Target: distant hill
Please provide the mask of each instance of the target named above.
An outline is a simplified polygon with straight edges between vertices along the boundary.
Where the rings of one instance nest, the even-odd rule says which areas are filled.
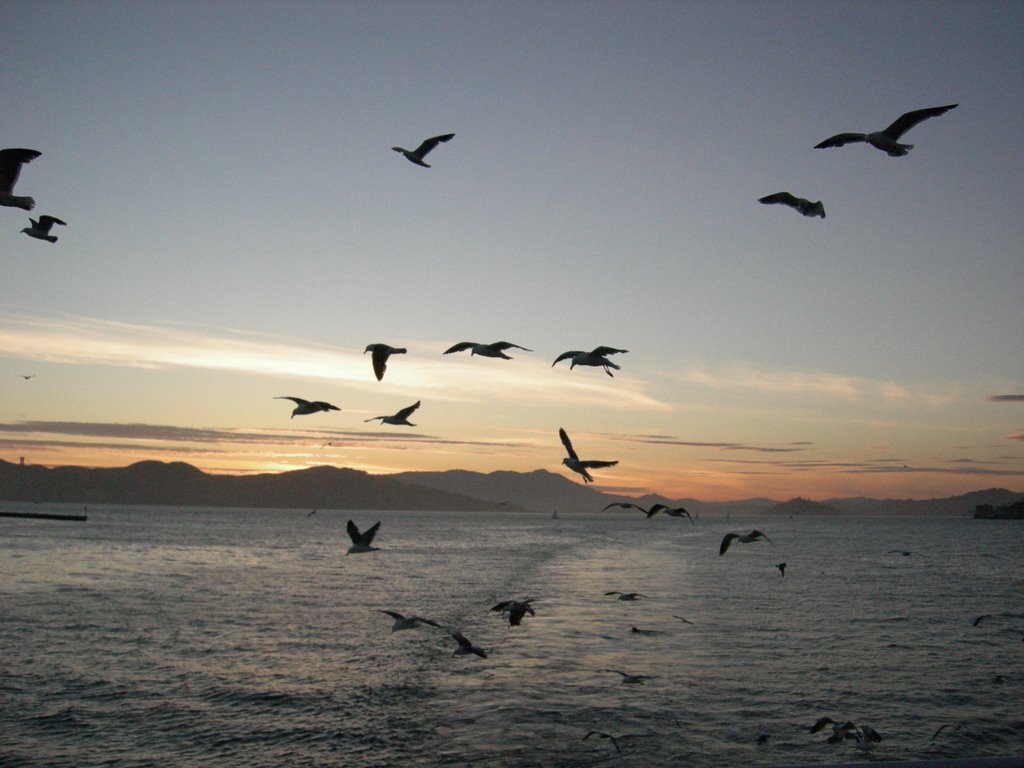
[[[72,466],[51,468],[0,461],[0,500],[30,502],[284,508],[450,510],[526,510],[544,512],[598,512],[611,502],[630,501],[646,507],[656,503],[684,507],[698,518],[787,514],[811,515],[834,514],[869,515],[971,515],[980,504],[999,508],[1017,501],[1023,494],[994,488],[948,498],[916,500],[853,498],[814,502],[798,497],[782,503],[762,497],[728,502],[705,502],[690,498],[672,499],[652,494],[637,498],[599,492],[567,477],[544,470],[525,472],[500,471],[485,473],[461,470],[373,475],[353,469],[323,466],[280,473],[243,476],[207,474],[188,464],[145,461],[120,468],[92,469]]]

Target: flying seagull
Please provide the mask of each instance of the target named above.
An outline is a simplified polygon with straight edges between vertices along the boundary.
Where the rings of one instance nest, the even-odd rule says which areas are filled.
[[[508,613],[508,618],[510,627],[519,626],[524,616],[528,613],[532,616],[536,614],[531,605],[532,599],[525,599],[521,601],[509,600],[500,602],[490,609],[492,611],[503,613]]]
[[[22,164],[30,162],[41,155],[40,151],[20,148],[0,149],[0,205],[21,208],[30,212],[36,204],[32,197],[13,195],[13,189],[18,179]]]
[[[725,554],[734,539],[742,543],[750,543],[762,538],[773,544],[767,536],[758,530],[753,530],[748,533],[742,534],[731,532],[726,534],[723,538],[720,547],[720,556]]]
[[[481,648],[472,644],[466,637],[459,632],[450,632],[451,637],[456,640],[459,645],[454,651],[452,655],[463,655],[474,654],[482,658],[487,658],[487,653]]]
[[[37,219],[30,219],[31,227],[22,228],[22,232],[36,239],[45,240],[51,243],[56,243],[59,237],[49,234],[50,230],[54,224],[63,225],[67,223],[53,216],[46,215],[42,215]]]
[[[373,540],[381,524],[379,520],[364,532],[361,532],[355,523],[350,518],[347,522],[347,531],[352,543],[345,554],[364,553],[378,550],[379,548],[371,546]]]
[[[866,142],[893,157],[905,156],[912,149],[914,145],[898,143],[898,139],[907,131],[925,119],[941,115],[957,106],[957,104],[916,110],[904,114],[884,130],[867,134],[859,133],[842,133],[831,137],[816,145],[815,148],[825,148],[840,147],[846,144],[856,142]]]
[[[440,628],[443,626],[432,620],[426,618],[415,616],[405,616],[395,611],[380,609],[377,610],[390,616],[394,619],[391,632],[417,628],[420,624],[426,624]]]
[[[779,570],[782,577],[784,577],[787,564],[784,562],[774,565]]]
[[[448,354],[470,350],[472,355],[477,355],[487,357],[507,359],[513,359],[504,352],[512,348],[520,349],[525,351],[532,352],[533,350],[505,341],[500,341],[489,344],[480,343],[469,341],[465,341],[456,344],[446,350],[443,354]]]
[[[653,505],[648,513],[648,518],[659,512],[671,517],[688,517],[692,525],[694,522],[693,518],[690,514],[684,507],[672,508],[662,504],[658,503]]]
[[[812,733],[817,733],[828,725],[832,726],[833,734],[826,740],[830,743],[837,743],[852,738],[861,743],[876,743],[882,741],[882,738],[875,729],[867,725],[857,725],[850,720],[840,725],[831,718],[826,716],[818,719],[808,730]]]
[[[618,600],[625,601],[635,601],[641,598],[645,598],[649,597],[643,594],[634,592],[628,593],[624,593],[617,591],[609,591],[604,593],[605,596],[618,595]]]
[[[420,407],[421,402],[418,401],[412,405],[402,409],[392,415],[372,417],[363,421],[367,422],[379,419],[382,424],[416,426],[416,425],[408,421],[408,417]]]
[[[793,208],[806,217],[821,217],[823,220],[826,216],[825,211],[821,201],[812,202],[806,199],[797,197],[787,192],[779,192],[758,199],[761,204],[783,204]]]
[[[601,511],[606,511],[613,507],[619,507],[625,509],[634,508],[642,512],[649,518],[653,516],[658,511],[653,508],[647,509],[637,504],[629,502],[613,502],[605,506]]]
[[[570,359],[570,370],[578,365],[585,366],[602,367],[609,376],[613,376],[610,369],[620,370],[621,366],[608,360],[608,356],[614,354],[625,353],[629,351],[605,346],[599,346],[588,352],[578,350],[568,351],[561,354],[552,362],[552,367],[562,360]]]
[[[392,147],[393,150],[402,154],[410,161],[420,166],[429,168],[431,166],[424,162],[423,158],[440,143],[447,142],[454,137],[454,133],[429,138],[422,142],[418,148],[414,150],[408,150],[398,146]]]
[[[291,414],[291,418],[297,415],[306,415],[322,411],[326,411],[335,410],[340,411],[341,409],[329,403],[322,401],[309,401],[301,398],[290,396],[280,396],[273,399],[288,399],[293,401],[296,405]]]
[[[910,557],[908,556],[915,555],[921,557],[926,557],[921,554],[914,551],[906,550],[899,550],[895,549],[887,551],[887,554],[899,554],[905,557]]]
[[[640,684],[644,684],[645,681],[654,678],[652,676],[642,675],[634,675],[628,674],[619,670],[610,669],[606,669],[601,671],[617,673],[623,677],[621,684],[627,685]]]
[[[601,738],[610,740],[617,752],[622,752],[615,737],[605,732],[590,731],[580,740],[585,741],[591,736],[597,736]]]
[[[22,379],[28,380],[33,378],[37,375],[33,374],[29,374],[31,375],[21,375]]]
[[[588,460],[584,461],[579,459],[565,430],[560,427],[559,434],[562,442],[568,454],[568,456],[562,460],[562,463],[575,472],[579,473],[583,478],[585,484],[593,481],[592,477],[587,470],[612,466],[616,465],[619,461]]]
[[[382,380],[386,369],[386,364],[389,357],[393,354],[403,354],[407,353],[407,349],[394,347],[381,343],[368,344],[363,353],[372,352],[372,363],[374,372],[378,381]]]

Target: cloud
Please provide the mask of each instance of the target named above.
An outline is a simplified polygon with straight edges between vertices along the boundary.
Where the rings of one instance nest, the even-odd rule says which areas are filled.
[[[1024,402],[1024,394],[1004,394],[1002,395],[993,395],[988,397],[986,401],[993,402]]]
[[[299,339],[180,324],[137,324],[70,316],[42,318],[0,313],[0,355],[43,362],[153,368],[193,368],[292,378],[327,380],[379,392],[379,385],[370,374],[370,360],[361,350],[342,349]],[[647,383],[637,378],[609,381],[551,370],[549,363],[524,354],[511,361],[442,357],[443,342],[409,340],[409,357],[390,364],[387,377],[393,391],[418,396],[427,393],[436,400],[490,401],[499,390],[503,399],[550,405],[585,404],[606,408],[669,411],[671,406],[647,394]]]
[[[781,453],[796,452],[804,450],[813,443],[806,441],[789,443],[784,446],[761,446],[749,444],[732,442],[713,442],[681,440],[670,436],[654,435],[610,435],[606,434],[602,437],[616,441],[649,445],[660,445],[703,448],[725,451],[747,451],[769,453]]]

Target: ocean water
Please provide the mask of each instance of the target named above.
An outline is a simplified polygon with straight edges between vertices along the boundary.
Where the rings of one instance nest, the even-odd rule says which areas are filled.
[[[1024,755],[1024,527],[1019,522],[908,518],[673,519],[620,512],[560,517],[518,513],[373,512],[114,507],[91,510],[87,524],[0,518],[0,766],[592,766],[729,766]],[[852,740],[832,745],[808,726],[823,715],[870,725],[884,737],[867,755]],[[383,608],[424,616],[460,630],[490,656],[452,657],[456,643],[443,631],[429,626],[393,633]],[[363,528],[381,519],[377,552],[348,556],[345,523],[351,517]],[[501,599],[533,597],[536,613],[514,629],[489,607]],[[733,545],[724,557],[717,550],[725,531],[762,529],[773,541]],[[651,676],[643,685],[625,685],[611,669]],[[603,592],[640,592],[647,597],[627,603]]]

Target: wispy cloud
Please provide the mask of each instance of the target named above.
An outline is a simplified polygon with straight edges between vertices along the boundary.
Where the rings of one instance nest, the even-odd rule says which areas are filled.
[[[229,329],[213,329],[181,324],[137,324],[70,316],[43,318],[0,313],[0,355],[44,362],[154,368],[195,368],[291,378],[328,380],[379,392],[379,385],[370,374],[370,360],[361,350],[341,349],[300,339],[255,334]],[[409,342],[410,352],[407,359],[395,360],[388,370],[388,382],[396,392],[428,394],[436,400],[487,401],[500,391],[503,399],[551,405],[582,402],[608,408],[668,411],[672,407],[650,395],[646,383],[636,377],[612,382],[550,370],[550,363],[522,354],[513,361],[497,361],[466,357],[442,357],[443,342]]]
[[[604,434],[603,437],[614,441],[648,445],[658,445],[700,448],[724,451],[747,451],[767,453],[783,453],[803,451],[813,443],[805,441],[789,443],[783,446],[763,446],[744,443],[730,442],[713,442],[684,440],[669,436],[657,435],[616,435]]]
[[[986,399],[990,402],[1024,402],[1024,394],[1005,394],[1001,395],[991,395]]]

